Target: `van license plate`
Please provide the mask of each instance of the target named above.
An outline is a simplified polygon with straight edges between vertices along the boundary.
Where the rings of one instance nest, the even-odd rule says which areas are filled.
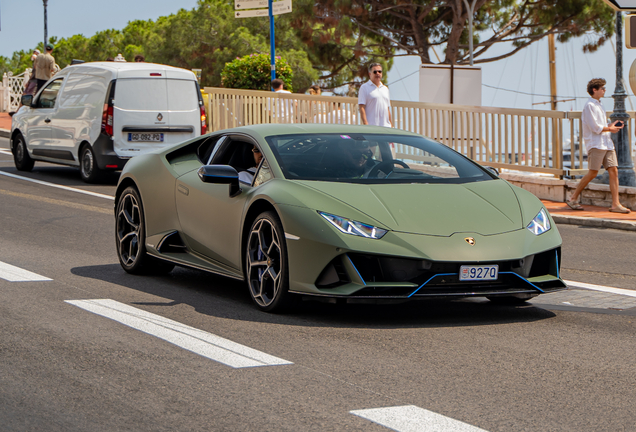
[[[128,133],[128,142],[164,142],[164,133]]]
[[[486,265],[482,266],[460,266],[460,281],[476,281],[493,280],[497,280],[498,276],[498,265]]]

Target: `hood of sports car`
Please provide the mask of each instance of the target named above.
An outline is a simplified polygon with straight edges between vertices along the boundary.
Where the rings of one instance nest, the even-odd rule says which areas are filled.
[[[522,228],[522,216],[517,198],[511,187],[503,180],[493,180],[460,184],[362,184],[306,181],[302,183],[306,186],[317,190],[347,204],[377,221],[380,225],[395,231],[408,233],[447,236],[460,232],[475,233],[489,235],[512,231]],[[327,208],[315,209],[330,212]],[[349,217],[345,213],[337,216]]]

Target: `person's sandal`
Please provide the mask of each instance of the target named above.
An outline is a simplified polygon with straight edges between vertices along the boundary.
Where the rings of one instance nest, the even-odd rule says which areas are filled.
[[[584,209],[579,202],[570,201],[566,201],[566,204],[573,210],[584,210]]]
[[[614,209],[615,208],[610,208],[609,211],[612,212],[616,213],[627,214],[631,213],[631,210],[627,208],[623,207],[621,207]]]

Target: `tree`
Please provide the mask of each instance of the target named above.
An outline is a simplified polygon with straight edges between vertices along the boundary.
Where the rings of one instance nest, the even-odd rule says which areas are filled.
[[[224,87],[230,88],[260,90],[270,90],[271,76],[271,56],[264,54],[251,54],[243,57],[238,57],[231,62],[226,63],[221,73],[222,83]],[[293,91],[292,81],[293,75],[293,70],[285,60],[278,56],[275,58],[276,74],[276,78],[280,78],[284,84],[286,90]]]
[[[418,55],[423,63],[433,63],[429,53],[436,48],[443,49],[444,63],[466,64],[469,57],[468,47],[467,10],[463,0],[316,0],[313,19],[305,21],[304,28],[320,24],[322,34],[332,30],[336,34],[352,34],[354,43],[346,47],[361,53],[367,53],[389,46],[398,51],[395,55],[385,52],[387,57],[398,55]],[[590,39],[583,49],[590,52],[599,48],[614,32],[614,11],[599,0],[477,0],[474,19],[474,53],[475,63],[492,62],[509,56],[550,34],[555,34],[561,43],[573,37],[587,35]],[[488,51],[494,44],[509,43],[509,48],[506,53],[488,57]]]

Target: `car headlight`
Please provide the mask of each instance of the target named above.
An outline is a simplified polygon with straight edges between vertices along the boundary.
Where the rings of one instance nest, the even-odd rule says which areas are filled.
[[[551,227],[549,218],[545,209],[543,208],[528,225],[526,229],[530,230],[533,234],[538,235],[542,234],[548,231]]]
[[[338,216],[318,211],[318,213],[343,233],[373,239],[381,239],[388,231],[374,226],[355,221]]]

